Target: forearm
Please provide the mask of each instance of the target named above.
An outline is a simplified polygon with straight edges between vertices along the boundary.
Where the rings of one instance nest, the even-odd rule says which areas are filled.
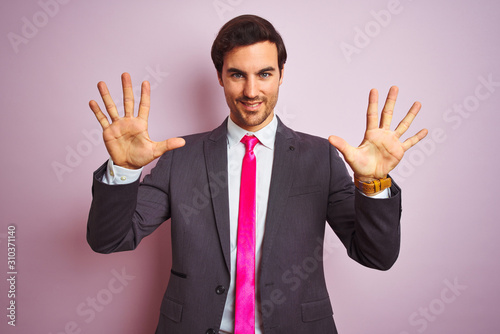
[[[369,267],[387,271],[395,262],[399,254],[400,246],[400,228],[401,206],[401,192],[398,186],[394,185],[391,190],[391,198],[383,199],[377,199],[367,198],[358,193],[355,199],[355,222],[354,233],[348,251],[350,256],[357,261]]]
[[[146,176],[142,182],[138,179],[131,183],[124,182],[131,180],[119,180],[127,184],[110,185],[101,181],[107,170],[107,164],[103,164],[94,174],[92,193],[93,197],[89,215],[87,233],[87,241],[94,251],[102,253],[108,253],[135,249],[143,238],[150,234],[166,220],[170,218],[170,209],[168,191],[171,159],[168,151],[158,162],[156,167]]]
[[[354,194],[342,193],[337,193],[335,203],[330,205],[328,217],[329,223],[346,248],[348,255],[357,262],[368,267],[381,270],[387,270],[393,265],[399,254],[400,238],[400,228],[399,224],[400,212],[400,193],[396,185],[391,190],[392,194],[391,198],[377,199],[366,197],[355,189]],[[341,201],[338,197],[344,197]]]
[[[87,241],[93,250],[100,253],[109,253],[117,251],[132,249],[136,247],[136,243],[133,234],[133,218],[136,207],[139,184],[138,180],[129,184],[117,185],[110,185],[101,181],[106,171],[106,164],[98,169],[94,174],[94,179],[92,189],[92,195],[93,197],[88,219],[87,230]]]

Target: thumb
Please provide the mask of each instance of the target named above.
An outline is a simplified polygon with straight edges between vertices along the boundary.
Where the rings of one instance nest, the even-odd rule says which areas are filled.
[[[158,142],[156,146],[154,154],[156,158],[164,154],[165,152],[179,148],[185,145],[185,140],[182,138],[175,137],[177,138],[171,138],[161,142]]]
[[[332,145],[337,148],[338,151],[344,155],[345,155],[346,152],[349,146],[347,142],[343,139],[337,136],[333,135],[331,135],[328,139],[331,145]]]

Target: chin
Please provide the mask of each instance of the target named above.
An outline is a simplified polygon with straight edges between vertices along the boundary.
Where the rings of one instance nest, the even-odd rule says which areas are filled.
[[[252,116],[242,118],[243,123],[247,126],[253,127],[258,126],[265,122],[267,120],[268,116],[262,115],[250,115]]]
[[[239,109],[230,112],[235,116],[232,121],[237,120],[236,124],[243,128],[256,127],[266,122],[269,118],[272,112],[266,113],[264,109],[263,111],[259,110],[255,112],[249,112],[245,110],[240,110]]]

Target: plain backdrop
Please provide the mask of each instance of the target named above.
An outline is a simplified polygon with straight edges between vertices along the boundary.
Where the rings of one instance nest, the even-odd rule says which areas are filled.
[[[13,2],[2,0],[0,7],[1,198],[0,231],[0,333],[88,333],[153,334],[159,314],[159,305],[170,274],[170,222],[166,222],[134,251],[103,256],[92,252],[85,239],[86,221],[91,198],[92,172],[108,159],[97,121],[88,106],[89,99],[99,100],[96,82],[106,81],[117,104],[121,105],[120,75],[127,70],[137,88],[143,79],[152,82],[150,134],[154,141],[214,129],[229,113],[210,58],[210,47],[221,25],[235,16],[248,13],[260,15],[271,21],[283,36],[289,55],[276,112],[286,124],[294,129],[326,137],[334,133],[356,146],[363,137],[368,92],[372,88],[379,89],[382,102],[391,84],[401,88],[393,123],[394,127],[416,100],[424,107],[407,135],[427,126],[430,135],[419,146],[412,148],[392,175],[403,190],[402,245],[399,260],[388,273],[367,269],[350,260],[334,234],[328,228],[324,263],[337,326],[341,334],[500,333],[498,310],[499,291],[498,192],[498,136],[500,85],[498,1],[490,0],[360,0],[300,1],[244,0],[168,1],[26,0]],[[8,226],[16,226],[16,297],[8,298]],[[7,325],[10,299],[16,302],[16,327]]]

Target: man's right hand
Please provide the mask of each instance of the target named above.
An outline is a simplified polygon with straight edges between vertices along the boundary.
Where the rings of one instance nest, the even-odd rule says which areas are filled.
[[[155,142],[150,139],[148,133],[148,120],[150,105],[150,84],[146,81],[143,82],[141,88],[141,97],[137,117],[134,117],[134,95],[130,75],[127,73],[123,73],[121,78],[122,80],[124,108],[124,116],[120,117],[117,109],[104,82],[99,82],[97,86],[106,109],[111,119],[111,124],[94,99],[89,102],[90,107],[101,125],[103,129],[103,138],[109,154],[115,165],[126,168],[133,169],[138,169],[148,164],[168,151],[184,146],[185,142],[183,138],[173,138],[160,142]]]

